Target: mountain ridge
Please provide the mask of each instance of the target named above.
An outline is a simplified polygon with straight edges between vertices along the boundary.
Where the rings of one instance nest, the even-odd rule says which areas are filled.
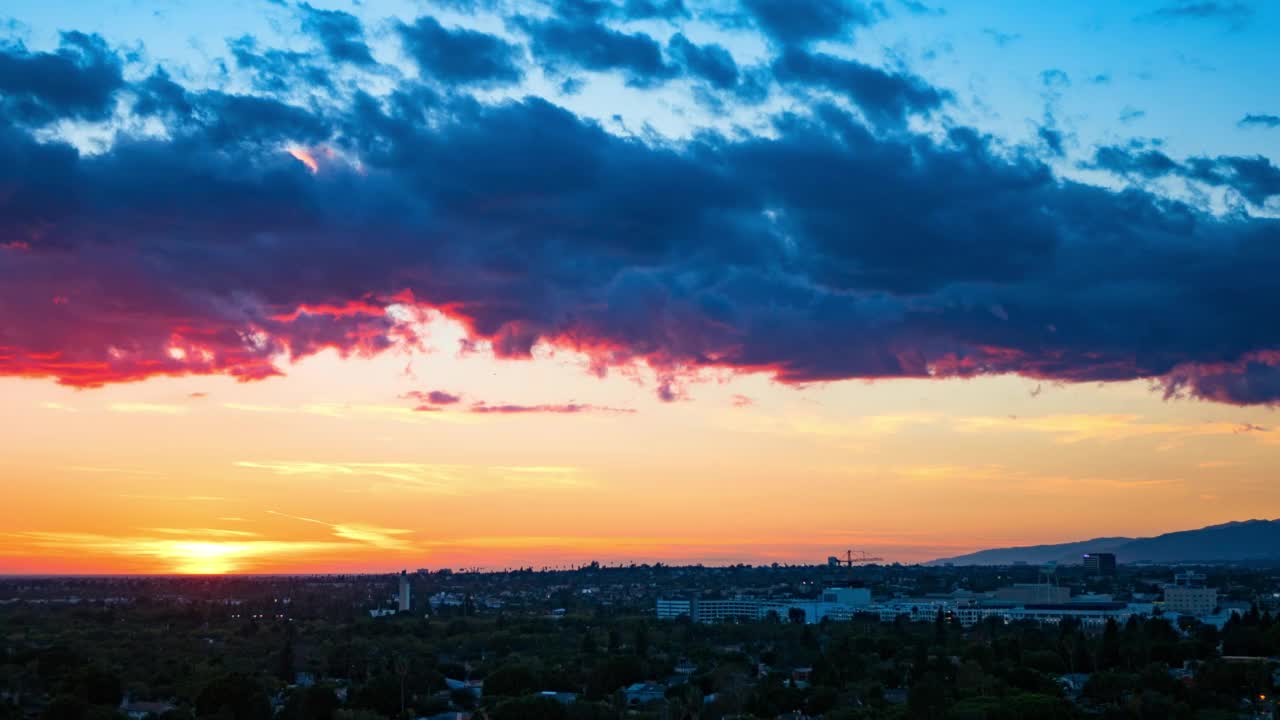
[[[1061,543],[987,549],[953,557],[936,559],[925,564],[934,565],[948,563],[959,565],[1005,565],[1020,562],[1035,564],[1054,562],[1065,564],[1078,564],[1085,552],[1108,552],[1116,554],[1117,562],[1235,562],[1272,559],[1280,560],[1280,519],[1251,519],[1217,524],[1194,529],[1175,531],[1148,537],[1104,537]]]

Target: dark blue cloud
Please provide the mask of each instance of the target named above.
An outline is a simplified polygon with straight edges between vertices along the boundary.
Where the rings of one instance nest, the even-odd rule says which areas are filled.
[[[1260,205],[1265,203],[1269,198],[1280,195],[1280,170],[1267,158],[1259,155],[1250,157],[1232,156],[1221,156],[1212,159],[1201,157],[1189,159],[1186,164],[1185,176],[1209,185],[1231,187],[1251,202]]]
[[[668,43],[670,53],[675,62],[681,65],[687,73],[700,78],[718,90],[729,90],[737,86],[740,76],[739,69],[732,55],[722,46],[716,44],[698,45],[690,41],[682,33],[675,33]]]
[[[1260,114],[1248,114],[1237,123],[1242,127],[1256,127],[1275,128],[1280,127],[1280,115]]]
[[[644,20],[653,19],[676,20],[689,17],[690,13],[683,0],[553,0],[550,4],[553,15],[567,19],[600,21],[605,19],[628,20]]]
[[[1006,47],[1019,40],[1022,36],[1018,33],[1008,33],[997,30],[993,28],[984,28],[982,31],[983,34],[989,37],[1000,47]]]
[[[1059,130],[1053,127],[1047,126],[1042,126],[1037,131],[1037,136],[1044,144],[1051,154],[1056,157],[1063,157],[1065,154],[1065,139],[1063,133]]]
[[[1121,175],[1135,175],[1148,179],[1152,179],[1178,173],[1182,168],[1177,162],[1161,151],[1142,147],[1103,146],[1096,150],[1092,166]]]
[[[1180,163],[1159,150],[1114,146],[1105,146],[1097,149],[1092,165],[1124,176],[1139,176],[1146,179],[1176,176],[1214,187],[1232,188],[1248,201],[1262,206],[1272,197],[1280,195],[1280,170],[1265,156],[1244,157],[1240,156],[1194,157]]]
[[[917,15],[934,16],[941,16],[947,14],[944,8],[932,6],[918,0],[899,0],[900,4],[910,12]]]
[[[518,82],[524,76],[520,66],[521,52],[518,47],[496,36],[463,28],[447,29],[431,16],[423,16],[410,25],[399,24],[398,31],[406,51],[418,65],[424,74],[446,84],[465,85],[500,85]]]
[[[167,71],[158,67],[149,77],[133,85],[131,89],[134,96],[133,112],[141,116],[164,115],[179,117],[189,116],[193,110],[184,87],[173,81]]]
[[[1029,149],[1010,148],[961,125],[935,136],[911,134],[902,119],[941,107],[947,94],[914,78],[792,48],[778,64],[788,84],[837,90],[859,106],[819,102],[776,116],[763,134],[701,132],[682,142],[624,137],[536,97],[492,103],[408,82],[379,97],[363,92],[313,108],[267,93],[247,96],[185,87],[159,72],[122,90],[167,126],[163,136],[119,134],[110,146],[89,155],[13,121],[0,127],[0,374],[50,377],[81,387],[168,374],[221,373],[252,380],[281,372],[279,360],[328,350],[370,355],[415,338],[384,311],[393,304],[436,308],[465,324],[470,341],[487,340],[500,357],[526,358],[539,342],[586,352],[598,368],[645,362],[660,374],[659,394],[676,398],[685,373],[706,367],[765,373],[795,383],[851,378],[958,377],[1002,373],[1069,382],[1150,379],[1170,393],[1240,404],[1279,402],[1280,222],[1239,211],[1221,216],[1132,187],[1117,191],[1060,178]],[[1231,184],[1257,196],[1270,191],[1274,168],[1259,158],[1171,159],[1152,147],[1132,146],[1095,157],[1097,164],[1139,178],[1176,176]],[[315,173],[285,150],[308,150]]]
[[[255,38],[247,35],[227,41],[236,67],[248,73],[253,87],[257,90],[268,93],[285,94],[299,87],[310,89],[324,89],[332,87],[330,75],[331,68],[326,64],[319,63],[310,53],[260,48]]]
[[[669,20],[675,20],[689,17],[690,13],[683,0],[625,0],[623,7],[623,14],[630,19],[642,19],[659,18]]]
[[[302,16],[302,30],[318,40],[332,61],[362,66],[374,65],[375,61],[364,38],[364,29],[358,18],[344,11],[318,9],[305,2],[298,6]]]
[[[760,30],[775,41],[785,45],[797,44],[802,45],[812,41],[843,37],[855,27],[873,24],[885,12],[879,3],[864,3],[859,0],[742,0],[743,8]]]
[[[875,124],[889,126],[902,126],[908,115],[928,112],[939,108],[949,95],[915,76],[905,73],[893,73],[854,61],[788,47],[772,66],[779,82],[795,85],[822,88],[845,95]]]
[[[1185,20],[1223,20],[1239,24],[1251,19],[1254,13],[1253,5],[1245,2],[1226,2],[1218,0],[1179,0],[1156,9],[1146,17],[1151,19],[1168,21]]]
[[[0,47],[0,109],[7,120],[29,124],[44,124],[60,119],[103,120],[113,112],[116,93],[124,86],[121,59],[100,36],[74,32],[63,32],[58,50],[51,52],[30,52],[21,46]]]
[[[555,68],[567,68],[601,72],[616,71],[623,75],[630,86],[645,87],[658,84],[675,76],[677,70],[667,64],[660,44],[649,35],[642,33],[627,33],[612,28],[589,14],[571,14],[544,20],[521,18],[519,24],[529,35],[534,56],[540,63]]]
[[[1052,68],[1042,71],[1040,74],[1041,82],[1045,87],[1053,89],[1060,89],[1070,87],[1071,83],[1069,76],[1066,72],[1060,69]]]

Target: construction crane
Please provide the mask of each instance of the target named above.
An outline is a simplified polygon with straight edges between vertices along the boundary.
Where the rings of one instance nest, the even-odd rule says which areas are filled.
[[[846,551],[844,558],[833,556],[829,558],[828,562],[832,565],[843,565],[851,568],[856,564],[863,564],[881,562],[884,560],[882,557],[872,556],[864,551],[850,549]]]

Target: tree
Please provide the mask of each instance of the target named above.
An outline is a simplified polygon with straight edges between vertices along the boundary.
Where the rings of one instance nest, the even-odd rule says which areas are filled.
[[[278,679],[283,683],[292,683],[294,679],[294,667],[295,663],[294,642],[295,629],[292,623],[287,623],[286,628],[286,634],[284,643],[277,656],[276,673]]]
[[[1113,618],[1108,618],[1099,645],[1098,649],[1096,666],[1098,670],[1109,670],[1117,668],[1120,664],[1121,656],[1120,635],[1118,626]]]
[[[537,674],[527,665],[519,664],[508,664],[499,668],[485,678],[485,684],[484,688],[486,695],[509,697],[518,697],[540,690]]]
[[[568,714],[564,705],[554,699],[540,696],[528,696],[500,703],[491,715],[492,720],[568,720]]]
[[[231,673],[220,677],[208,684],[199,694],[196,701],[197,714],[202,717],[221,716],[231,720],[270,720],[272,715],[269,698],[260,684],[250,676],[238,673]]]
[[[53,699],[41,714],[41,720],[84,720],[88,710],[88,703],[80,697],[69,695],[62,695]]]
[[[89,704],[96,705],[116,706],[120,704],[123,696],[122,685],[119,677],[112,673],[100,667],[93,667],[85,671],[80,684],[84,698]]]
[[[642,621],[637,626],[635,636],[635,652],[637,656],[644,658],[648,656],[649,648],[648,628],[646,623]]]
[[[318,686],[307,688],[298,688],[291,693],[281,713],[282,720],[333,720],[334,716],[340,705],[338,698],[335,692],[329,687]]]

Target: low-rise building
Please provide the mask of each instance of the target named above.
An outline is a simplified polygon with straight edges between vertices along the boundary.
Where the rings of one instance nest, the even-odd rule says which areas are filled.
[[[994,597],[997,601],[1020,603],[1062,603],[1070,601],[1070,588],[1043,583],[1026,583],[1022,584],[1016,584],[995,590]]]
[[[654,702],[665,700],[666,688],[659,683],[636,683],[627,687],[623,691],[628,706],[639,706]]]
[[[1205,587],[1205,576],[1198,573],[1189,572],[1176,574],[1173,583],[1164,586],[1164,609],[1181,614],[1201,617],[1213,615],[1218,605],[1217,589]]]

